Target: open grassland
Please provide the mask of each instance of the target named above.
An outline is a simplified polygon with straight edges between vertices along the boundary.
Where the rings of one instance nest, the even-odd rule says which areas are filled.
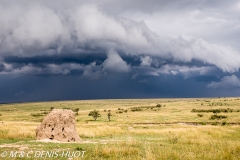
[[[28,103],[0,104],[0,160],[2,152],[21,151],[27,152],[46,151],[86,151],[83,158],[73,158],[76,159],[137,159],[141,160],[176,159],[240,159],[240,98],[219,98],[211,99],[207,99],[157,99],[101,100],[68,101],[50,102]],[[82,144],[70,143],[47,143],[35,141],[35,130],[51,107],[62,109],[70,109],[74,110],[79,109],[76,116],[76,124],[77,132],[84,141]],[[100,116],[95,122],[92,117],[87,115],[94,109],[99,110]],[[55,158],[49,158],[44,156],[38,159],[67,159],[66,156],[59,156]],[[224,116],[225,118],[210,119],[211,115]],[[108,121],[107,113],[111,110],[111,121]],[[37,159],[33,157],[29,158],[23,157],[16,157],[15,159]],[[14,158],[8,156],[3,159],[12,159]],[[158,103],[161,107],[156,107]],[[198,110],[193,113],[193,109]],[[216,110],[216,113],[211,112]]]

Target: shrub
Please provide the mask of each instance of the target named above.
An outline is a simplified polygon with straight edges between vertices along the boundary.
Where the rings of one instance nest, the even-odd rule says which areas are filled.
[[[11,110],[7,109],[9,110],[3,110],[1,111],[6,111],[11,112],[16,110]]]
[[[212,112],[216,114],[218,113],[225,112],[225,113],[232,112],[236,112],[239,110],[235,110],[228,108],[223,109],[225,108],[220,108],[218,109],[192,109],[191,112]]]
[[[160,108],[162,105],[160,104],[158,104],[155,106]]]
[[[132,113],[133,112],[138,111],[142,111],[142,109],[138,107],[135,107],[131,108]]]
[[[217,122],[213,122],[212,125],[217,125],[218,123]]]
[[[50,110],[53,110],[54,108],[55,107],[51,107]]]
[[[108,116],[108,120],[111,121],[111,117],[112,115],[110,111],[109,111],[107,115]]]
[[[71,109],[68,107],[63,107],[63,109]]]
[[[34,117],[43,116],[49,113],[50,112],[45,111],[44,112],[38,113],[31,113],[30,115]]]
[[[221,119],[226,119],[228,117],[225,115],[212,115],[210,118],[210,120]]]
[[[1,112],[0,115],[1,116],[2,116]]]
[[[203,117],[203,114],[197,114],[198,117]]]
[[[83,151],[83,148],[80,147],[76,147],[76,150],[79,151]]]
[[[206,125],[206,122],[199,122],[199,124],[204,125]]]
[[[222,126],[226,125],[227,123],[228,122],[224,121],[222,122]]]
[[[218,115],[216,114],[221,112],[221,111],[217,109],[218,110],[213,110],[212,112],[216,115]]]
[[[88,116],[92,116],[94,118],[95,122],[97,118],[102,116],[100,115],[99,111],[95,110],[94,110],[92,111],[88,114]]]
[[[79,110],[79,108],[77,108],[73,111],[78,112]]]
[[[44,115],[40,113],[31,113],[30,115],[35,117],[42,116]]]

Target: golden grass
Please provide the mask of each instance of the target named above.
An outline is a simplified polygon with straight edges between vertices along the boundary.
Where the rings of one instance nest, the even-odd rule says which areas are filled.
[[[131,159],[142,160],[175,159],[240,159],[240,125],[227,125],[223,126],[219,125],[187,125],[183,122],[219,122],[220,124],[225,121],[239,123],[240,119],[239,112],[225,113],[219,113],[229,117],[223,120],[208,120],[212,113],[202,113],[204,117],[198,117],[196,113],[191,112],[192,109],[197,109],[230,108],[235,110],[240,109],[240,99],[236,98],[221,99],[217,98],[215,99],[155,99],[133,100],[116,100],[72,101],[12,104],[0,105],[0,112],[3,116],[0,116],[0,143],[15,143],[10,140],[20,140],[19,144],[28,144],[30,149],[42,149],[51,150],[59,147],[59,144],[43,144],[28,142],[35,139],[35,130],[44,116],[31,117],[31,113],[40,113],[45,111],[49,111],[50,107],[61,108],[80,109],[76,118],[76,128],[78,133],[83,140],[96,143],[84,143],[79,146],[88,151],[84,159]],[[166,106],[158,110],[148,109],[138,112],[131,112],[131,107],[155,106],[159,103]],[[93,121],[93,118],[87,115],[92,109],[99,109],[101,116],[97,121]],[[61,145],[62,149],[67,148],[73,150],[80,145],[72,144],[66,145]],[[107,118],[107,113],[103,110],[111,110],[112,115],[110,123]],[[210,106],[210,103],[223,102],[226,106]],[[122,108],[129,112],[119,114],[117,108]],[[6,148],[1,148],[0,144],[0,151],[6,150]],[[163,124],[165,123],[174,123],[172,124]]]
[[[19,139],[30,138],[34,138],[35,136],[36,124],[32,123],[14,122],[3,122],[0,126],[0,139],[15,139],[13,138]]]
[[[121,127],[111,126],[102,125],[100,126],[93,126],[89,127],[83,126],[79,126],[77,129],[77,131],[81,137],[94,138],[96,137],[107,136],[120,135],[125,133],[125,132]]]

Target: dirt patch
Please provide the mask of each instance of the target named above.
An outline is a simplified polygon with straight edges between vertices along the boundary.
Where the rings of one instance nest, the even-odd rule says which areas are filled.
[[[40,139],[42,140],[37,140],[33,142],[39,142],[52,143],[80,143],[78,142],[64,142],[52,139]],[[82,141],[81,142],[82,144]]]
[[[29,149],[28,146],[24,145],[10,144],[2,144],[1,146],[0,144],[0,148],[17,148],[17,149],[22,151],[25,150]]]

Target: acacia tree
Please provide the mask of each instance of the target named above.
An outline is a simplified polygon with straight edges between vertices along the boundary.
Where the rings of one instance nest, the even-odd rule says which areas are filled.
[[[94,110],[92,111],[88,114],[88,116],[92,116],[94,118],[95,122],[97,118],[102,116],[100,115],[99,111],[95,110]]]

